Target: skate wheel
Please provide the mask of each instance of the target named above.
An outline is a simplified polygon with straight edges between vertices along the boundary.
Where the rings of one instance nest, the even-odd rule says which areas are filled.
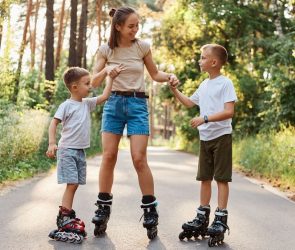
[[[96,225],[94,230],[94,234],[95,236],[99,236],[105,233],[106,229],[107,229],[107,225],[102,225],[98,226]]]
[[[158,231],[156,227],[154,228],[148,229],[147,234],[147,235],[150,240],[154,239],[157,235],[157,233]]]
[[[208,241],[208,246],[210,247],[214,247],[216,242],[215,243],[215,239],[210,237]]]
[[[51,231],[48,236],[49,237],[52,239],[55,239],[55,234],[59,231],[55,229],[56,230]]]
[[[180,233],[179,236],[179,240],[183,241],[186,236],[186,233],[184,231]]]

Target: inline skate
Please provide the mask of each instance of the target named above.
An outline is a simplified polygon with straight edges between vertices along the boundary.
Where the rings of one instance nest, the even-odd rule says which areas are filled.
[[[157,206],[157,201],[154,201],[154,202],[146,204],[142,204],[141,207],[143,209],[144,213],[143,215],[144,219],[143,223],[143,227],[147,229],[147,235],[149,239],[153,239],[157,236],[158,230],[157,231],[158,219],[158,213],[156,208]]]
[[[112,199],[107,200],[105,201],[100,199],[99,198],[95,204],[98,208],[95,212],[95,216],[92,219],[92,223],[94,223],[95,224],[94,235],[97,236],[104,234],[107,228],[107,224],[110,216],[112,203]]]
[[[227,224],[228,212],[226,209],[221,210],[220,211],[218,207],[215,212],[215,218],[213,222],[210,226],[207,231],[207,233],[210,237],[208,241],[208,246],[211,247],[215,246],[216,245],[220,245],[223,243],[224,237],[224,233],[225,233],[227,229],[229,233],[229,228]]]
[[[183,233],[182,231],[179,235],[179,239],[183,241],[186,237],[188,240],[192,238],[190,237],[198,238],[199,234],[203,237],[205,237],[207,232],[207,228],[209,224],[210,209],[210,205],[206,206],[200,206],[197,210],[197,214],[195,218],[191,221],[186,222],[182,225]]]
[[[64,207],[60,206],[59,214],[58,214],[56,222],[57,226],[57,229],[50,232],[49,237],[57,241],[68,242],[78,244],[82,243],[83,239],[85,238],[87,234],[85,230],[85,225],[83,221],[78,218],[76,218],[76,215],[74,210],[70,210]]]

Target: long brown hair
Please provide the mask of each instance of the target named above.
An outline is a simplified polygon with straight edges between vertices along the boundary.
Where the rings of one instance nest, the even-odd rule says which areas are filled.
[[[111,28],[110,35],[109,39],[108,44],[111,49],[113,49],[116,47],[118,47],[118,43],[119,37],[120,36],[119,32],[116,28],[116,25],[120,25],[124,24],[129,15],[136,12],[133,8],[129,7],[121,7],[117,9],[111,9],[109,13],[109,14],[112,18]]]

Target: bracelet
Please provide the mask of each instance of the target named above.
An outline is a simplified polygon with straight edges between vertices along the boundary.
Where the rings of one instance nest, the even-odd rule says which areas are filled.
[[[207,123],[209,122],[208,117],[207,115],[204,115],[204,122]]]

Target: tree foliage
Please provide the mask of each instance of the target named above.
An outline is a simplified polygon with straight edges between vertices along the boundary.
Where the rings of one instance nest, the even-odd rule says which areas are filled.
[[[181,81],[180,89],[190,96],[205,76],[199,72],[198,62],[200,55],[200,47],[207,43],[217,43],[222,45],[229,51],[229,61],[223,73],[227,75],[233,80],[239,99],[236,108],[234,123],[237,131],[243,134],[255,133],[261,130],[279,129],[281,124],[295,125],[295,104],[294,100],[295,90],[295,65],[294,48],[295,32],[294,7],[290,1],[261,1],[257,0],[245,1],[227,0],[223,1],[207,0],[182,0],[176,2],[166,13],[161,23],[154,33],[154,45],[157,49],[157,59],[167,64],[174,64],[175,72]],[[197,114],[197,110],[180,112],[180,124],[183,120],[183,112],[190,117]],[[191,137],[191,130],[187,128],[186,137]],[[185,110],[179,107],[176,102],[176,109]],[[162,98],[168,98],[166,93]]]

